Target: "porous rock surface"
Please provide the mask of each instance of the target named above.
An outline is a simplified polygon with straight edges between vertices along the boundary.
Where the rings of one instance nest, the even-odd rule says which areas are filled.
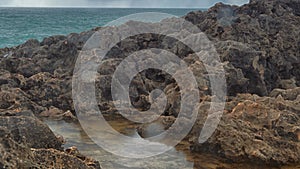
[[[192,151],[210,153],[224,157],[229,160],[237,162],[246,161],[279,165],[300,162],[300,116],[299,112],[300,60],[300,2],[296,0],[251,0],[249,4],[238,7],[219,3],[206,11],[198,11],[192,12],[183,17],[199,27],[214,45],[219,55],[226,74],[228,98],[221,122],[211,138],[203,144],[198,144],[198,137],[204,123],[211,96],[208,74],[203,63],[199,61],[193,52],[185,46],[165,36],[147,34],[131,37],[116,45],[107,56],[105,63],[98,71],[96,86],[99,108],[105,113],[113,113],[117,112],[113,104],[110,90],[112,76],[118,64],[129,54],[135,51],[150,48],[159,48],[167,50],[182,58],[193,72],[198,83],[198,87],[201,98],[201,107],[199,111],[198,120],[187,138],[190,142]],[[20,140],[29,139],[27,135],[19,135],[18,131],[23,131],[26,124],[11,126],[10,124],[22,119],[30,124],[40,126],[35,132],[48,131],[45,126],[30,117],[15,117],[16,111],[27,116],[40,116],[61,118],[74,120],[75,110],[72,101],[72,77],[75,63],[79,53],[84,48],[84,44],[97,30],[106,28],[96,28],[96,29],[78,34],[71,34],[67,36],[55,36],[46,38],[41,42],[30,40],[18,47],[0,49],[0,105],[1,113],[0,120],[10,129],[0,129],[10,137],[1,137],[3,142],[1,152],[6,153],[11,151],[28,152],[19,158],[35,163],[37,159],[41,160],[39,155],[53,153],[59,158],[64,157],[71,157],[55,150],[39,149],[40,148],[57,148],[57,143],[53,140],[49,142],[42,141],[43,145],[35,144],[34,150],[28,149],[28,146],[20,145]],[[149,69],[139,73],[131,82],[130,91],[131,102],[138,110],[146,110],[150,108],[149,93],[156,88],[162,89],[166,93],[168,101],[166,109],[162,116],[177,117],[180,107],[180,89],[174,79],[165,72],[153,69]],[[22,164],[17,160],[1,164],[18,166]],[[11,149],[5,149],[5,142],[9,142]],[[76,165],[85,165],[80,161],[75,161]],[[137,23],[128,23],[124,26]],[[141,133],[146,130],[140,129]],[[48,161],[43,164],[48,165]]]

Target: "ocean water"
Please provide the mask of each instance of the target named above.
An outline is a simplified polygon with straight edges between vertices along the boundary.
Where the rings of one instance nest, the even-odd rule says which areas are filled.
[[[73,32],[77,33],[91,29],[95,27],[102,26],[109,22],[124,16],[131,14],[145,12],[159,12],[166,13],[178,16],[182,16],[192,11],[201,9],[156,9],[112,8],[0,8],[0,48],[16,46],[25,42],[30,38],[41,40],[46,37],[54,35],[66,35]]]

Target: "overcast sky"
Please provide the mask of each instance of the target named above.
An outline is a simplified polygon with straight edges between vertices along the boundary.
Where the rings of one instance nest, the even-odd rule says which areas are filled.
[[[129,8],[134,7],[153,8],[157,7],[158,8],[204,8],[209,7],[218,2],[222,2],[230,4],[234,4],[239,5],[247,3],[250,0],[0,0],[0,6],[23,7],[114,7]]]

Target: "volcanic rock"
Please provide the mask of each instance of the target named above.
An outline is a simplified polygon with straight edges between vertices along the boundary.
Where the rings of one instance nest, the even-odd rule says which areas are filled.
[[[183,17],[198,27],[214,45],[222,63],[213,67],[202,62],[187,46],[173,38],[154,34],[144,34],[128,38],[114,46],[103,60],[103,64],[97,71],[96,84],[96,95],[99,108],[103,113],[110,114],[117,112],[112,99],[111,82],[114,72],[122,60],[134,52],[145,49],[156,48],[162,49],[175,54],[185,62],[194,75],[198,86],[201,105],[198,120],[191,133],[188,137],[193,151],[211,153],[236,162],[246,161],[279,165],[300,162],[299,128],[300,74],[299,68],[300,64],[300,0],[251,0],[249,4],[238,7],[219,3],[206,11],[198,11],[192,12]],[[46,148],[52,148],[59,149],[60,144],[50,130],[33,116],[61,116],[65,114],[73,120],[75,113],[72,97],[72,79],[75,63],[79,54],[84,48],[85,42],[98,30],[111,30],[138,24],[145,27],[157,27],[158,23],[149,24],[132,21],[118,27],[99,28],[78,34],[71,34],[67,36],[54,36],[46,38],[41,42],[30,40],[24,44],[11,48],[0,49],[0,126],[6,127],[0,133],[7,133],[1,137],[0,152],[4,154],[8,152],[17,152],[11,153],[24,161],[1,159],[0,166],[12,166],[16,168],[31,165],[30,161],[36,157],[41,161],[44,154],[48,160],[41,162],[44,166],[49,167],[49,160],[69,159],[73,158],[63,152]],[[160,89],[166,94],[167,100],[166,108],[162,114],[171,118],[177,118],[180,111],[181,90],[175,79],[166,72],[155,69],[149,69],[138,73],[133,79],[129,88],[130,103],[139,111],[148,110],[151,105],[149,96],[154,89]],[[202,144],[198,144],[198,137],[207,115],[212,96],[207,65],[218,71],[221,67],[225,69],[228,99],[221,122],[211,138]],[[81,91],[91,90],[84,85],[95,82],[89,77],[90,73],[87,64],[85,83],[80,87]],[[173,18],[162,21],[176,24],[177,20]],[[147,125],[140,129],[141,133],[152,124]],[[11,145],[9,149],[5,148],[7,141]],[[76,165],[85,165],[76,159]],[[187,38],[193,39],[197,36],[193,34]],[[24,152],[25,156],[21,156],[20,152]],[[129,80],[127,76],[121,78]],[[37,149],[32,151],[28,147]],[[89,102],[88,98],[82,101]],[[157,123],[163,123],[162,119]],[[169,124],[163,127],[168,128]]]

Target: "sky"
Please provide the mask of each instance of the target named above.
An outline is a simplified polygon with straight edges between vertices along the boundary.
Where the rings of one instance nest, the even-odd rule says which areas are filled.
[[[212,6],[218,2],[222,2],[228,4],[242,5],[250,1],[248,0],[0,0],[0,7],[8,7],[6,6],[13,7],[104,7],[127,8],[206,8]]]

